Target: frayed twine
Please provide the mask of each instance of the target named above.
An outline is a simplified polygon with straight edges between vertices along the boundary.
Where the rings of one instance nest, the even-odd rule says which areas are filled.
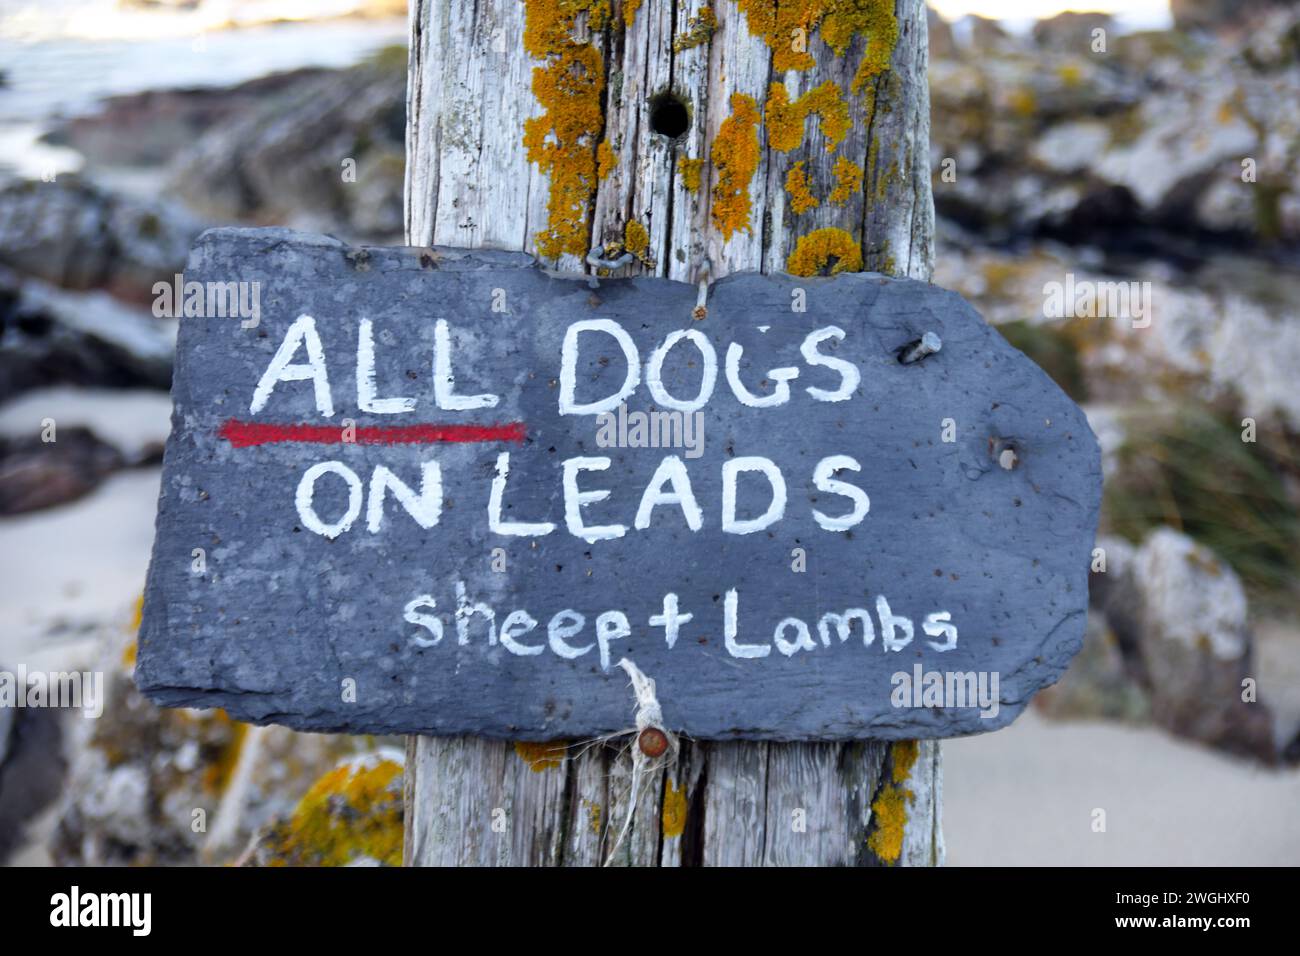
[[[635,746],[631,748],[633,768],[628,813],[617,838],[607,855],[604,866],[611,865],[629,830],[644,783],[653,777],[654,772],[676,759],[679,748],[678,738],[664,727],[661,707],[657,699],[655,681],[647,676],[626,656],[617,663],[628,674],[636,702],[635,722],[637,738]]]

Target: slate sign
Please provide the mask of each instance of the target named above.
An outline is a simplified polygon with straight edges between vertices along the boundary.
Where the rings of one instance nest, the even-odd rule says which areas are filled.
[[[187,267],[162,488],[136,673],[139,686],[160,705],[222,707],[239,719],[323,731],[490,735],[523,739],[576,738],[631,728],[634,703],[622,657],[654,679],[667,727],[700,738],[820,739],[942,737],[992,730],[1011,722],[1037,689],[1057,679],[1082,641],[1101,482],[1098,445],[1080,409],[953,292],[869,273],[823,278],[735,275],[710,286],[705,319],[693,318],[697,288],[663,279],[601,279],[550,274],[522,254],[444,249],[353,249],[332,239],[277,230],[220,230],[200,236]],[[213,306],[228,282],[258,291],[256,319]]]

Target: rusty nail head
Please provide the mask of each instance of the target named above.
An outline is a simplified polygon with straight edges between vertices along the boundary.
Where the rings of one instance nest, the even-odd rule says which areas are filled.
[[[638,734],[638,746],[645,755],[651,758],[656,758],[661,756],[667,751],[669,744],[667,736],[663,731],[655,727],[646,727]]]

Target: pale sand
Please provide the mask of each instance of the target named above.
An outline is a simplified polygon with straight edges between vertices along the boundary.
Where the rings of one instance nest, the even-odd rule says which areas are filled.
[[[1048,721],[1029,711],[1009,728],[992,734],[950,741],[944,744],[944,830],[950,865],[1300,865],[1300,767],[1277,772],[1177,740],[1159,730],[1106,723],[1067,723]],[[1106,832],[1092,832],[1094,807],[1106,810]]]

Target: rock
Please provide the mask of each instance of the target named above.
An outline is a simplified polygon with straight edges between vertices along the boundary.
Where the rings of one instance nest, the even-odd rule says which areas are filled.
[[[1058,684],[1039,693],[1034,700],[1034,707],[1043,715],[1056,719],[1113,720],[1136,723],[1148,721],[1150,714],[1150,700],[1140,685],[1129,672],[1115,633],[1107,625],[1104,615],[1095,611],[1090,613],[1082,649]]]
[[[314,784],[288,818],[277,820],[260,832],[240,863],[245,866],[401,866],[403,849],[403,753],[390,749],[344,760]]]
[[[403,231],[403,207],[406,75],[404,51],[390,51],[350,70],[301,75],[300,80],[258,100],[256,105],[206,133],[175,159],[171,181],[174,191],[203,215],[264,225],[290,223],[300,228],[336,232],[353,238],[400,243]]]
[[[372,748],[370,740],[333,735],[298,734],[281,727],[258,728],[232,721],[220,710],[160,710],[141,697],[133,683],[135,651],[133,629],[108,642],[98,669],[105,673],[105,707],[99,720],[74,720],[69,752],[75,754],[50,850],[58,865],[173,865],[230,863],[259,829],[275,819],[287,816],[313,781],[342,758]]]
[[[256,108],[264,100],[331,72],[323,69],[301,69],[254,79],[228,88],[216,87],[158,90],[108,97],[98,105],[96,112],[59,121],[41,138],[44,143],[72,148],[84,155],[93,166],[166,166],[177,153],[185,149],[207,131],[219,127]]]
[[[20,438],[0,437],[0,515],[14,515],[50,507],[77,499],[97,487],[103,479],[126,464],[121,453],[84,427],[68,427],[57,430],[57,440],[46,443],[37,434]]]
[[[66,293],[34,280],[22,282],[11,272],[0,268],[0,403],[30,389],[57,384],[104,387],[169,389],[176,325],[170,320],[156,320],[141,310],[120,304],[103,292]]]
[[[1176,30],[1214,29],[1235,25],[1270,10],[1294,4],[1293,0],[1219,0],[1170,0],[1170,8]]]
[[[50,709],[23,709],[0,707],[0,866],[24,842],[27,825],[58,796],[66,770],[66,761],[63,753],[59,711]]]
[[[1114,19],[1110,14],[1097,12],[1079,12],[1068,11],[1037,21],[1032,28],[1032,36],[1036,44],[1043,48],[1062,51],[1087,52],[1091,49],[1095,30],[1100,29],[1108,33],[1113,29]]]
[[[1113,538],[1099,541],[1107,556],[1107,572],[1091,576],[1093,597],[1113,632],[1127,671],[1148,696],[1152,721],[1175,734],[1224,750],[1272,763],[1277,757],[1269,711],[1263,703],[1243,701],[1243,682],[1253,677],[1253,647],[1247,623],[1247,599],[1237,574],[1205,548],[1173,529],[1163,528],[1153,532],[1135,552]]]
[[[18,181],[0,187],[0,263],[20,273],[72,290],[103,289],[131,302],[152,302],[152,285],[183,270],[190,244],[204,226],[192,216],[162,202],[145,203],[120,197],[71,175],[52,182]]]
[[[1108,37],[1106,54],[1091,53],[1091,30],[1108,22],[1103,14],[1065,14],[1036,25],[1033,45],[974,22],[956,24],[953,48],[936,47],[930,70],[935,155],[958,158],[956,182],[934,177],[935,209],[998,242],[1050,234],[1074,242],[1131,242],[1138,231],[1154,250],[1184,246],[1194,237],[1241,245],[1293,244],[1300,239],[1300,31],[1300,7],[1272,11],[1251,29],[1213,37],[1158,31]]]
[[[927,6],[927,27],[929,54],[932,58],[952,56],[956,49],[955,40],[951,24],[935,11],[932,6]]]

